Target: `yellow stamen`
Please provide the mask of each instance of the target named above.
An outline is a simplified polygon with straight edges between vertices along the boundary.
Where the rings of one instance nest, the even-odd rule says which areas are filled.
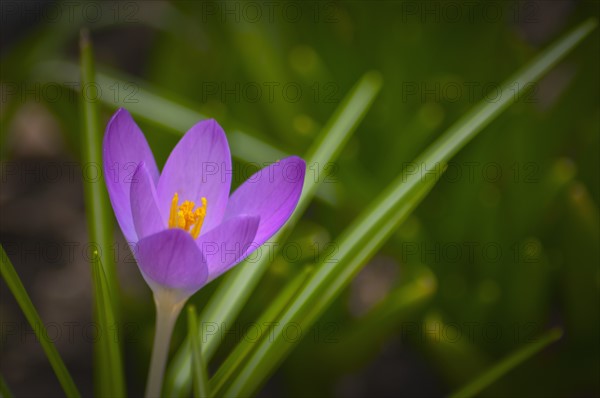
[[[206,198],[202,197],[201,199],[202,205],[202,207],[196,209],[195,216],[196,218],[195,223],[191,232],[192,235],[195,240],[199,235],[206,215],[207,203],[207,202]]]
[[[169,228],[175,228],[177,225],[177,218],[178,214],[177,210],[178,204],[178,195],[179,194],[175,193],[171,204],[170,213],[168,223]]]
[[[179,228],[189,232],[195,240],[199,235],[206,215],[207,207],[207,200],[203,196],[201,199],[202,206],[195,209],[195,203],[190,201],[184,201],[179,207],[178,202],[178,194],[175,192],[171,205],[169,220],[169,228]]]

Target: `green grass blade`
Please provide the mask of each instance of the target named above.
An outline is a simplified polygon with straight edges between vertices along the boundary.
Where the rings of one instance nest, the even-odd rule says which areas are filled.
[[[467,398],[475,396],[497,380],[513,369],[527,360],[552,343],[560,339],[564,332],[559,328],[554,328],[535,341],[528,344],[520,348],[505,358],[467,385],[451,395],[450,398]]]
[[[467,143],[515,100],[510,87],[517,81],[520,87],[538,79],[572,49],[596,27],[595,19],[582,24],[543,52],[525,67],[507,80],[501,92],[502,99],[494,103],[482,102],[460,119],[429,148],[417,161],[427,173],[413,173],[405,170],[358,218],[339,239],[338,263],[320,265],[274,328],[273,339],[261,341],[243,368],[225,392],[224,396],[249,396],[255,392],[295,345],[282,338],[285,326],[294,322],[300,324],[303,330],[307,330],[350,281],[371,256],[376,252],[395,229],[423,199],[439,178],[444,165]]]
[[[308,165],[324,165],[335,160],[347,141],[369,109],[381,87],[382,81],[379,72],[367,72],[357,83],[341,103],[324,128],[322,133],[305,157]],[[225,279],[211,298],[201,315],[202,322],[214,322],[217,326],[229,324],[234,320],[270,264],[269,256],[262,256],[259,261],[242,263],[226,275]],[[185,341],[171,363],[166,380],[167,396],[184,396],[190,387],[190,359],[188,350],[189,342]],[[318,187],[323,178],[324,167],[318,167],[319,174],[311,178],[306,178],[300,200],[296,210],[288,222],[280,232],[269,240],[274,243],[280,242],[285,238],[304,212],[315,195]],[[220,342],[217,334],[207,336],[202,348],[204,357],[209,361]]]
[[[597,27],[597,20],[592,18],[581,24],[568,34],[550,46],[524,67],[508,78],[500,88],[501,95],[497,101],[491,104],[485,101],[481,102],[459,120],[423,154],[422,158],[434,162],[438,159],[449,159],[497,116],[516,100],[514,93],[514,87],[525,87],[529,84],[534,83],[555,65],[571,50],[592,31]]]
[[[339,262],[334,264],[321,264],[299,292],[296,299],[289,305],[287,310],[277,321],[272,333],[275,338],[261,341],[238,375],[229,385],[223,396],[251,396],[295,345],[283,338],[286,326],[294,323],[300,325],[300,330],[308,330],[318,317],[357,273],[362,265],[377,251],[388,236],[393,232],[400,222],[406,218],[435,184],[438,178],[427,178],[418,189],[411,191],[411,195],[390,213],[373,215],[379,218],[381,224],[364,234],[370,238],[365,238],[362,242],[351,234],[340,240],[339,250],[336,256]]]
[[[98,178],[90,179],[84,184],[86,211],[91,242],[97,245],[102,262],[105,267],[104,271],[112,289],[117,287],[114,263],[110,261],[110,256],[106,255],[112,242],[112,232],[113,228],[112,217],[112,211],[109,203],[104,181],[101,177],[102,159],[102,134],[98,111],[97,95],[92,88],[96,87],[93,51],[92,45],[86,33],[82,31],[82,36],[80,44],[81,58],[81,84],[83,88],[81,97],[83,120],[82,149],[82,160],[84,164],[94,165],[98,171]]]
[[[113,227],[110,204],[104,183],[100,171],[97,178],[84,182],[84,188],[86,211],[90,241],[95,247],[96,253],[92,260],[92,276],[95,289],[95,303],[96,315],[102,330],[108,331],[116,325],[117,294],[118,288],[114,264],[108,254],[112,241],[112,233]],[[81,72],[83,128],[82,157],[83,163],[95,165],[98,170],[102,170],[102,136],[98,114],[97,95],[92,92],[95,85],[95,72],[92,46],[86,31],[82,31],[80,43],[81,59]],[[122,369],[119,342],[114,339],[106,338],[99,340],[94,348],[98,361],[96,380],[98,391],[101,395],[125,396],[125,387]],[[110,383],[106,382],[105,378],[110,379]]]
[[[52,341],[44,336],[48,335],[43,323],[24,287],[18,275],[6,253],[2,245],[0,245],[0,271],[3,278],[33,330],[45,353],[67,397],[80,397],[80,394],[72,378]],[[1,383],[5,386],[4,382]]]
[[[261,330],[259,337],[255,341],[250,335],[250,330],[241,340],[215,374],[210,381],[212,396],[219,396],[229,379],[234,375],[244,362],[258,342],[262,338],[269,335],[268,327],[274,322],[299,290],[313,269],[312,267],[308,267],[289,281],[255,323]]]
[[[203,398],[209,396],[209,390],[208,377],[206,367],[202,357],[200,341],[202,337],[198,335],[198,325],[196,311],[194,306],[190,305],[188,308],[188,337],[191,343],[192,367],[193,390],[195,398]]]
[[[101,330],[109,331],[118,330],[116,320],[110,304],[111,302],[111,293],[101,260],[99,254],[96,250],[93,254],[92,270],[96,299],[96,313]],[[107,378],[101,381],[107,388],[108,396],[121,397],[125,396],[125,388],[118,335],[113,336],[107,333],[105,338],[100,339],[99,346],[105,356],[108,367],[103,374]]]

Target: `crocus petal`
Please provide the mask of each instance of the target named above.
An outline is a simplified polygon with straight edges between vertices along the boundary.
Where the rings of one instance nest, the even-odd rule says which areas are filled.
[[[306,164],[300,157],[291,156],[271,165],[257,172],[239,187],[230,198],[224,219],[228,219],[243,214],[260,216],[260,221],[254,241],[258,246],[262,244],[281,228],[293,212],[298,202],[303,187]]]
[[[143,161],[137,168],[132,178],[130,197],[133,221],[137,235],[141,239],[147,236],[152,235],[167,228],[167,226],[160,213],[157,203],[157,197],[155,188],[150,175]]]
[[[245,258],[247,254],[259,247],[253,241],[259,225],[260,217],[256,216],[244,216],[231,217],[220,225],[197,238],[196,242],[206,258],[208,267],[208,281],[211,281],[222,274]]]
[[[103,168],[105,180],[111,203],[117,220],[126,239],[130,242],[134,242],[138,240],[137,234],[134,227],[130,205],[130,184],[132,176],[138,165],[143,161],[153,182],[157,184],[159,175],[153,155],[143,134],[130,115],[125,109],[119,109],[112,117],[107,126],[103,143]]]
[[[213,119],[200,122],[193,126],[178,143],[170,155],[164,167],[158,182],[157,191],[159,207],[164,219],[168,220],[169,213],[172,199],[175,193],[179,194],[180,203],[187,200],[199,204],[201,197],[207,198],[207,210],[203,228],[206,232],[221,222],[227,204],[231,182],[231,158],[228,144],[224,131]]]
[[[180,229],[167,229],[155,234],[141,239],[135,247],[135,255],[140,269],[148,284],[154,289],[161,287],[180,290],[191,295],[206,284],[208,272],[205,258],[190,234]]]

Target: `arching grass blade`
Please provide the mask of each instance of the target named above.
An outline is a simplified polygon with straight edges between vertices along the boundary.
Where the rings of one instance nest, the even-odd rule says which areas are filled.
[[[80,394],[71,376],[52,341],[46,337],[48,335],[43,323],[11,262],[1,244],[0,247],[0,271],[3,278],[33,330],[45,353],[67,397],[80,397]],[[6,386],[2,379],[2,387]]]

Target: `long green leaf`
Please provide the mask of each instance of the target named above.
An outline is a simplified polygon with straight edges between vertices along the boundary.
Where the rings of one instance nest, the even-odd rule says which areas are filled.
[[[475,396],[487,387],[513,369],[533,356],[547,346],[561,338],[563,331],[558,328],[553,328],[537,340],[530,343],[518,349],[505,358],[464,387],[450,396],[452,398],[467,398]]]
[[[111,244],[113,227],[112,218],[112,212],[101,171],[102,159],[102,132],[100,128],[96,87],[93,49],[87,33],[83,31],[80,45],[81,57],[81,84],[82,92],[81,99],[83,120],[82,149],[82,160],[84,164],[94,165],[98,172],[98,178],[90,178],[84,185],[85,194],[86,212],[91,241],[96,245],[105,268],[104,271],[112,289],[117,287],[114,263],[109,261],[111,256],[106,255]]]
[[[289,305],[287,311],[278,318],[272,332],[273,339],[263,340],[258,346],[239,372],[239,376],[229,384],[223,395],[228,396],[250,396],[264,381],[292,348],[294,344],[285,338],[288,325],[300,325],[300,330],[304,331],[308,330],[322,312],[337,296],[345,286],[356,274],[360,268],[379,248],[388,236],[392,233],[399,223],[407,217],[434,185],[438,178],[427,178],[421,186],[411,192],[411,196],[407,198],[392,212],[388,212],[385,217],[380,214],[374,215],[382,220],[378,229],[371,229],[372,234],[361,242],[348,237],[340,241],[337,257],[339,262],[334,264],[321,264],[299,292],[296,299]],[[345,265],[340,268],[339,264]]]
[[[209,390],[208,377],[205,363],[202,357],[200,341],[202,337],[197,334],[198,326],[196,311],[194,306],[190,305],[188,308],[188,337],[191,343],[192,359],[193,389],[195,398],[204,398],[209,396]]]
[[[92,260],[92,276],[95,289],[96,316],[100,324],[101,330],[107,331],[115,327],[118,288],[114,264],[108,254],[112,241],[112,214],[101,172],[98,172],[98,178],[84,182],[84,188],[86,211],[90,240],[95,246],[96,253]],[[95,165],[97,169],[101,171],[102,159],[102,138],[98,113],[98,105],[96,92],[94,62],[92,46],[86,31],[82,31],[80,43],[81,59],[81,82],[82,92],[81,99],[83,119],[82,160],[84,164]],[[105,338],[99,339],[94,348],[98,360],[96,385],[100,395],[125,396],[125,386],[122,370],[119,340]],[[105,378],[109,378],[111,382],[106,382]]]
[[[285,326],[293,323],[300,324],[303,330],[307,330],[338,295],[360,269],[381,246],[395,229],[423,199],[438,179],[446,163],[479,132],[515,100],[510,88],[516,83],[520,87],[537,80],[572,49],[596,27],[596,20],[589,20],[578,27],[543,52],[525,67],[507,80],[503,86],[500,99],[495,103],[482,102],[460,119],[419,157],[417,163],[422,173],[416,173],[406,170],[373,202],[343,234],[339,239],[338,264],[322,264],[311,277],[295,300],[281,317],[274,329],[274,339],[262,340],[238,375],[228,387],[224,396],[248,396],[255,392],[295,345],[283,339]]]
[[[322,133],[305,156],[308,165],[319,165],[317,175],[306,178],[300,200],[296,210],[285,226],[269,241],[275,244],[284,240],[314,197],[317,189],[323,177],[326,164],[335,160],[343,147],[369,109],[381,87],[381,75],[377,72],[367,72],[356,84],[342,102],[323,129]],[[220,327],[233,321],[269,266],[271,256],[262,256],[257,262],[244,262],[227,274],[201,315],[202,322],[212,322]],[[190,369],[189,342],[185,341],[171,363],[166,380],[166,391],[169,396],[183,396],[190,390]],[[220,342],[218,333],[205,336],[203,347],[203,354],[207,361],[211,358]]]
[[[340,340],[343,344],[337,344],[330,350],[326,349],[328,353],[334,352],[338,354],[343,351],[349,357],[356,354],[358,346],[364,345],[365,340],[369,341],[365,346],[358,349],[364,352],[375,344],[379,335],[373,333],[373,328],[385,326],[389,319],[394,317],[395,313],[403,311],[423,301],[432,294],[436,287],[434,278],[430,271],[422,271],[422,275],[409,283],[396,289],[386,298],[385,302],[369,314],[370,322],[359,322],[359,326],[366,328],[352,330],[353,334],[346,335]],[[262,339],[272,336],[271,330],[264,328],[258,339],[253,341],[249,331],[229,355],[210,381],[212,388],[213,396],[223,396],[223,392],[230,381],[239,371],[249,355]],[[285,287],[255,323],[261,328],[265,325],[273,325],[292,300],[313,270],[313,267],[305,269],[304,273],[300,274]]]
[[[100,340],[99,346],[105,356],[106,362],[109,367],[103,374],[107,378],[101,381],[107,389],[108,395],[116,397],[121,397],[125,396],[125,387],[123,377],[123,372],[118,335],[112,336],[107,332],[114,330],[118,331],[116,320],[110,304],[111,302],[111,293],[101,260],[99,254],[96,250],[93,254],[92,270],[96,299],[96,313],[100,326],[100,330],[106,331],[104,336]]]
[[[226,382],[231,378],[242,365],[253,349],[262,338],[269,336],[269,328],[278,317],[299,290],[301,286],[306,280],[309,274],[313,271],[313,267],[307,267],[290,281],[285,286],[277,295],[269,306],[254,324],[257,325],[260,331],[258,338],[254,338],[250,335],[255,331],[248,331],[215,374],[210,381],[212,396],[218,396],[220,392],[226,386]]]
[[[6,253],[2,245],[0,245],[0,271],[3,278],[33,330],[45,353],[67,397],[80,397],[80,394],[72,378],[52,341],[46,337],[48,335],[43,323],[24,287],[18,275]]]

